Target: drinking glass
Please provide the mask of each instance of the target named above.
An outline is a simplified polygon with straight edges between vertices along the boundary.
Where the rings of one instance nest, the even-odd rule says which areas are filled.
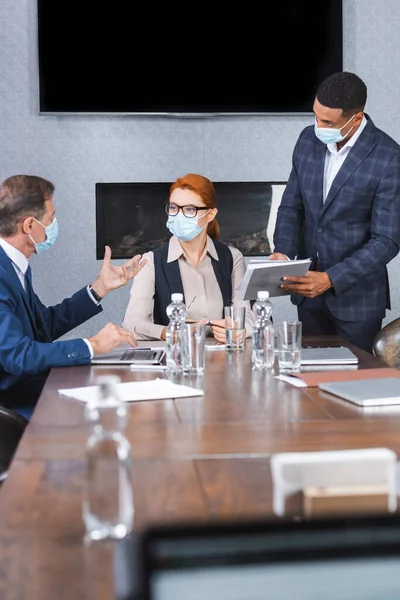
[[[183,364],[183,370],[185,375],[201,375],[204,373],[205,359],[205,353],[206,325],[202,323],[186,323],[184,330],[184,341]]]
[[[299,371],[301,362],[302,330],[302,325],[301,321],[283,321],[278,328],[278,353],[279,371],[282,372]]]
[[[226,331],[226,351],[244,351],[245,335],[246,335],[245,328],[245,321],[246,311],[245,307],[235,306],[224,307],[225,325]]]

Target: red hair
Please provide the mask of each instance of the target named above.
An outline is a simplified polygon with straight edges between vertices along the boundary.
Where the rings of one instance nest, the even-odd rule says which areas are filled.
[[[211,209],[217,208],[215,185],[206,177],[198,174],[186,174],[186,175],[177,179],[170,187],[170,196],[175,189],[188,189],[197,194],[201,199],[205,206]],[[211,239],[218,239],[219,235],[219,226],[217,221],[215,218],[210,222],[208,223],[207,232]]]

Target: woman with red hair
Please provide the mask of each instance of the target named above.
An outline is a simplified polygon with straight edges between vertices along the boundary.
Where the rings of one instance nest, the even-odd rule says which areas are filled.
[[[165,340],[168,318],[165,310],[171,300],[171,293],[182,292],[188,311],[187,319],[197,321],[204,320],[212,322],[210,330],[218,342],[225,343],[223,308],[230,304],[246,306],[246,335],[250,337],[254,318],[249,302],[240,300],[236,290],[245,273],[245,266],[243,256],[239,250],[218,241],[219,227],[216,217],[218,211],[215,188],[210,179],[198,174],[188,174],[179,178],[171,185],[169,199],[164,208],[168,216],[167,227],[172,234],[169,241],[156,249],[143,255],[147,262],[135,278],[131,290],[130,299],[123,322],[123,326],[133,332],[137,340]]]

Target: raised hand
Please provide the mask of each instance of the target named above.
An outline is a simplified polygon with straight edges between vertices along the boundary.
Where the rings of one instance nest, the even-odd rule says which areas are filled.
[[[147,259],[141,260],[141,255],[137,254],[122,265],[118,266],[111,264],[111,248],[106,246],[103,262],[99,273],[92,287],[97,294],[102,298],[110,291],[125,285],[131,279],[138,274],[147,262]]]
[[[92,344],[94,355],[107,353],[117,348],[121,343],[126,343],[130,346],[137,346],[137,341],[131,332],[126,329],[111,323],[109,323],[95,335],[87,340]]]

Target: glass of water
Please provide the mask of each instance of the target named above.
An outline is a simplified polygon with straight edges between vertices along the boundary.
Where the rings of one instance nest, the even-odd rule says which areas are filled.
[[[239,306],[228,306],[224,308],[225,323],[226,333],[226,351],[244,351],[245,337],[246,333],[245,328],[245,321],[246,311],[245,307]]]
[[[184,338],[184,351],[183,370],[186,375],[201,375],[204,373],[205,359],[205,351],[206,325],[203,323],[187,323],[183,331]]]
[[[300,371],[301,359],[302,335],[302,325],[301,321],[283,321],[278,328],[278,353],[279,371],[282,372]]]

